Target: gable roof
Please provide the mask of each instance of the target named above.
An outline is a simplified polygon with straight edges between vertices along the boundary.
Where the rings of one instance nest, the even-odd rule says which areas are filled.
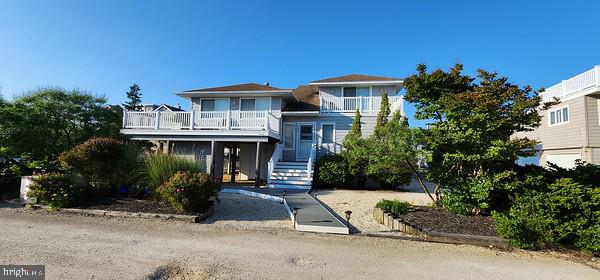
[[[290,102],[286,104],[282,111],[318,111],[320,110],[319,106],[320,102],[319,97],[319,90],[317,86],[307,85],[301,85],[292,91],[298,102]]]
[[[268,85],[264,85],[255,83],[243,83],[245,84],[240,84],[208,88],[198,89],[186,90],[181,92],[232,92],[253,91],[280,91],[284,89],[273,87]]]
[[[358,74],[351,74],[342,76],[323,79],[310,82],[311,84],[328,83],[352,82],[370,82],[391,81],[395,81],[402,82],[402,79],[398,78],[386,77],[378,76],[374,76]]]

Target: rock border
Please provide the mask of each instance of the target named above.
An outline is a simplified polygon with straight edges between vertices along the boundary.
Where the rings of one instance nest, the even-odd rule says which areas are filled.
[[[381,224],[394,231],[399,231],[413,236],[424,241],[453,244],[463,244],[490,247],[497,247],[506,249],[510,248],[509,241],[498,237],[489,236],[471,235],[438,232],[425,230],[393,216],[388,212],[378,207],[374,207],[373,215],[376,221]]]
[[[42,209],[50,211],[55,211],[67,213],[74,213],[95,216],[123,217],[132,218],[148,218],[168,220],[174,220],[192,223],[197,223],[213,215],[214,213],[214,205],[210,206],[209,207],[206,212],[195,215],[169,214],[148,213],[138,212],[112,211],[107,210],[91,209],[69,208],[54,208],[44,205],[35,204],[28,206],[34,209]]]

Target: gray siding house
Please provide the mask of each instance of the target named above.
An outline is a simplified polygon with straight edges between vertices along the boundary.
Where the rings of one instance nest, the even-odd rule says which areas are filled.
[[[155,142],[163,152],[196,159],[205,170],[217,178],[222,178],[224,173],[233,173],[232,180],[238,175],[240,180],[253,180],[256,187],[265,184],[268,187],[301,188],[311,188],[314,162],[326,153],[341,153],[343,139],[350,129],[356,109],[361,112],[363,135],[367,136],[372,133],[380,106],[382,93],[388,94],[392,112],[399,110],[403,115],[403,97],[398,94],[403,84],[402,79],[354,74],[310,82],[293,89],[283,89],[255,83],[187,90],[175,93],[191,102],[191,111],[160,111],[124,112],[122,132],[135,140],[145,140]]]
[[[600,66],[595,66],[594,68],[585,72],[563,81],[546,89],[542,94],[543,101],[548,101],[556,97],[560,100],[560,104],[553,106],[547,110],[541,111],[542,121],[541,126],[534,131],[522,135],[541,141],[537,149],[537,157],[530,159],[522,159],[520,163],[532,163],[544,166],[551,162],[563,167],[569,168],[574,166],[575,160],[579,160],[600,165]]]

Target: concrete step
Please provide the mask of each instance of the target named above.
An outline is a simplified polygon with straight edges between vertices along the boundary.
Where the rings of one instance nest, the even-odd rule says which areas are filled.
[[[305,176],[281,176],[273,175],[269,178],[272,180],[283,180],[300,181],[302,180],[307,181],[308,178]]]
[[[274,175],[285,176],[307,176],[308,174],[309,173],[305,170],[299,170],[295,171],[289,170],[274,170],[272,174]]]
[[[305,178],[301,180],[271,180],[271,184],[278,184],[295,185],[310,185]]]
[[[307,190],[311,189],[311,187],[307,185],[297,185],[279,184],[270,184],[265,187],[269,188],[273,188],[290,189],[300,189]]]
[[[291,173],[302,173],[306,174],[307,172],[307,170],[305,169],[296,169],[280,168],[276,168],[275,167],[274,172]]]

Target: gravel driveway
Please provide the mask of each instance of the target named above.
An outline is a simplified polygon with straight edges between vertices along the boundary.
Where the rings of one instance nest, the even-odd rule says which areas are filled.
[[[430,198],[413,185],[406,188],[405,191],[364,190],[351,190],[327,189],[317,190],[317,198],[324,203],[340,217],[345,217],[344,211],[348,210],[352,211],[350,222],[354,232],[369,233],[384,233],[398,235],[403,235],[400,233],[392,233],[384,226],[377,223],[373,217],[373,209],[378,201],[382,199],[389,199],[387,200],[397,199],[410,202],[415,205],[427,205],[431,203]]]
[[[600,272],[588,266],[558,258],[554,255],[518,251],[504,252],[477,247],[427,243],[371,237],[301,233],[287,229],[265,228],[238,228],[217,222],[206,224],[193,224],[181,222],[131,218],[93,217],[69,214],[47,213],[43,210],[10,209],[0,207],[0,259],[1,263],[30,264],[46,264],[47,279],[165,279],[169,277],[173,279],[600,279]]]

